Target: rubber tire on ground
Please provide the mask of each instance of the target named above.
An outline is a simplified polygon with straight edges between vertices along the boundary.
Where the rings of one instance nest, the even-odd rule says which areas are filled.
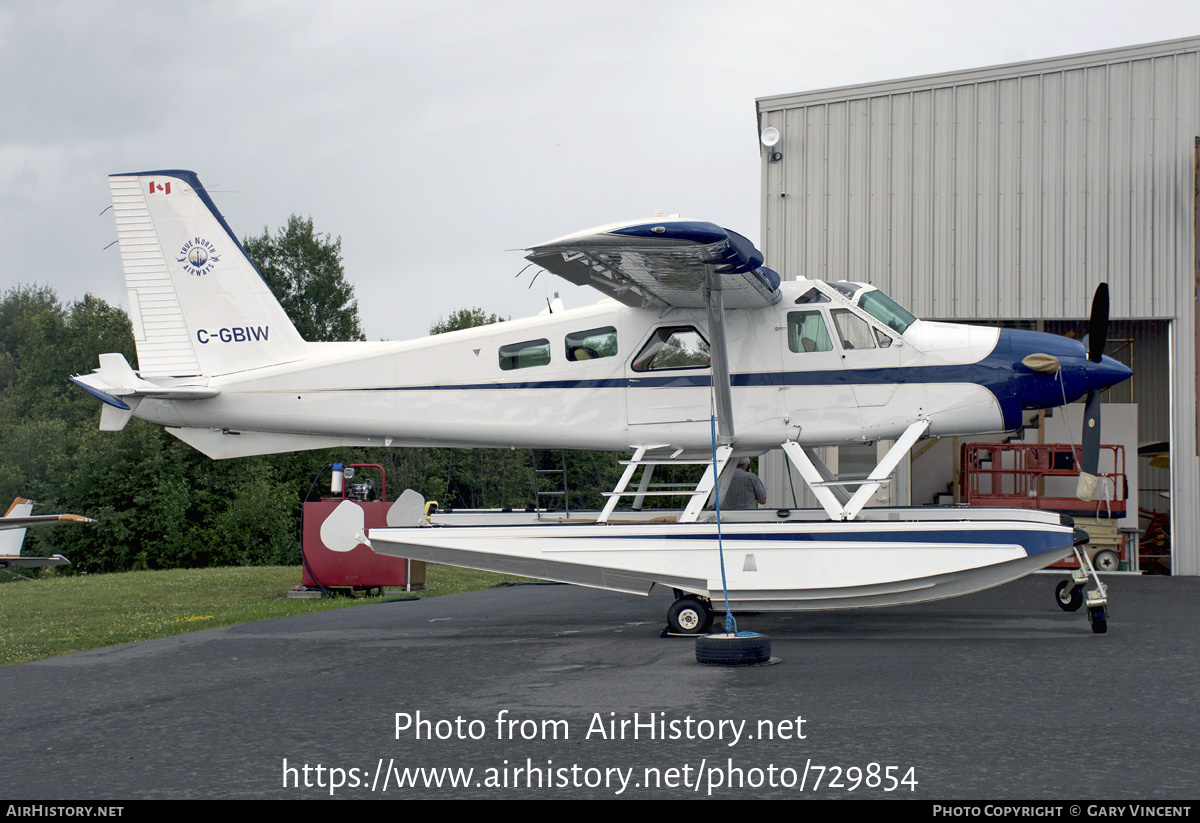
[[[1076,611],[1082,606],[1083,600],[1082,587],[1075,586],[1073,580],[1065,580],[1060,582],[1056,588],[1055,595],[1055,601],[1062,610],[1070,612]],[[1069,598],[1063,596],[1068,588],[1070,589]]]
[[[696,658],[699,663],[713,665],[750,665],[768,662],[771,657],[771,642],[768,636],[760,634],[752,634],[748,636],[708,635],[698,637],[696,641]]]
[[[1116,552],[1109,550],[1103,550],[1096,553],[1092,559],[1092,564],[1097,571],[1110,572],[1118,570],[1120,565],[1120,558]]]
[[[676,600],[669,609],[667,617],[669,631],[674,634],[704,634],[712,623],[714,614],[708,604],[698,598],[690,596],[685,596]]]
[[[1094,607],[1089,609],[1088,615],[1092,630],[1095,633],[1102,634],[1107,632],[1107,624],[1105,611],[1104,607]]]

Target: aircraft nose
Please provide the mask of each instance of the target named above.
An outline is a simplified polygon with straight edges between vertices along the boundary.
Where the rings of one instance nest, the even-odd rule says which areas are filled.
[[[1108,355],[1104,355],[1099,363],[1088,360],[1086,364],[1084,380],[1087,392],[1105,389],[1118,384],[1131,377],[1133,373],[1130,368]]]
[[[1099,362],[1090,361],[1086,347],[1079,341],[1041,332],[1014,330],[1004,330],[1013,359],[1014,389],[1020,398],[1023,407],[1030,410],[1056,407],[1117,384],[1129,378],[1133,374],[1129,368],[1110,356],[1103,356]]]

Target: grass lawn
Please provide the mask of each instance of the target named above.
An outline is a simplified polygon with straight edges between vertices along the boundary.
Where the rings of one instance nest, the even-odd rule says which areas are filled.
[[[301,568],[297,567],[238,567],[61,576],[24,580],[9,578],[0,588],[0,666],[9,664],[215,627],[378,602],[378,598],[285,599],[287,592],[301,580]],[[527,581],[523,578],[444,566],[428,566],[426,590],[417,594],[430,596],[471,591]],[[387,590],[384,598],[405,594],[400,590]]]

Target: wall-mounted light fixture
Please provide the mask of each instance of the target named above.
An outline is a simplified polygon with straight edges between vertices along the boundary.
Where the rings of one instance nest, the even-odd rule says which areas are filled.
[[[768,158],[769,162],[776,162],[782,159],[782,153],[775,148],[780,139],[780,132],[774,127],[767,127],[761,132],[760,139],[763,146],[768,149]]]

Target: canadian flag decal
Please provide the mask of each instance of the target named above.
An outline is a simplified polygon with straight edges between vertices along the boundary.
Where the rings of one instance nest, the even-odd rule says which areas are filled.
[[[169,181],[165,183],[157,183],[152,180],[149,184],[149,192],[153,194],[157,192],[170,195],[171,191],[171,184]]]

